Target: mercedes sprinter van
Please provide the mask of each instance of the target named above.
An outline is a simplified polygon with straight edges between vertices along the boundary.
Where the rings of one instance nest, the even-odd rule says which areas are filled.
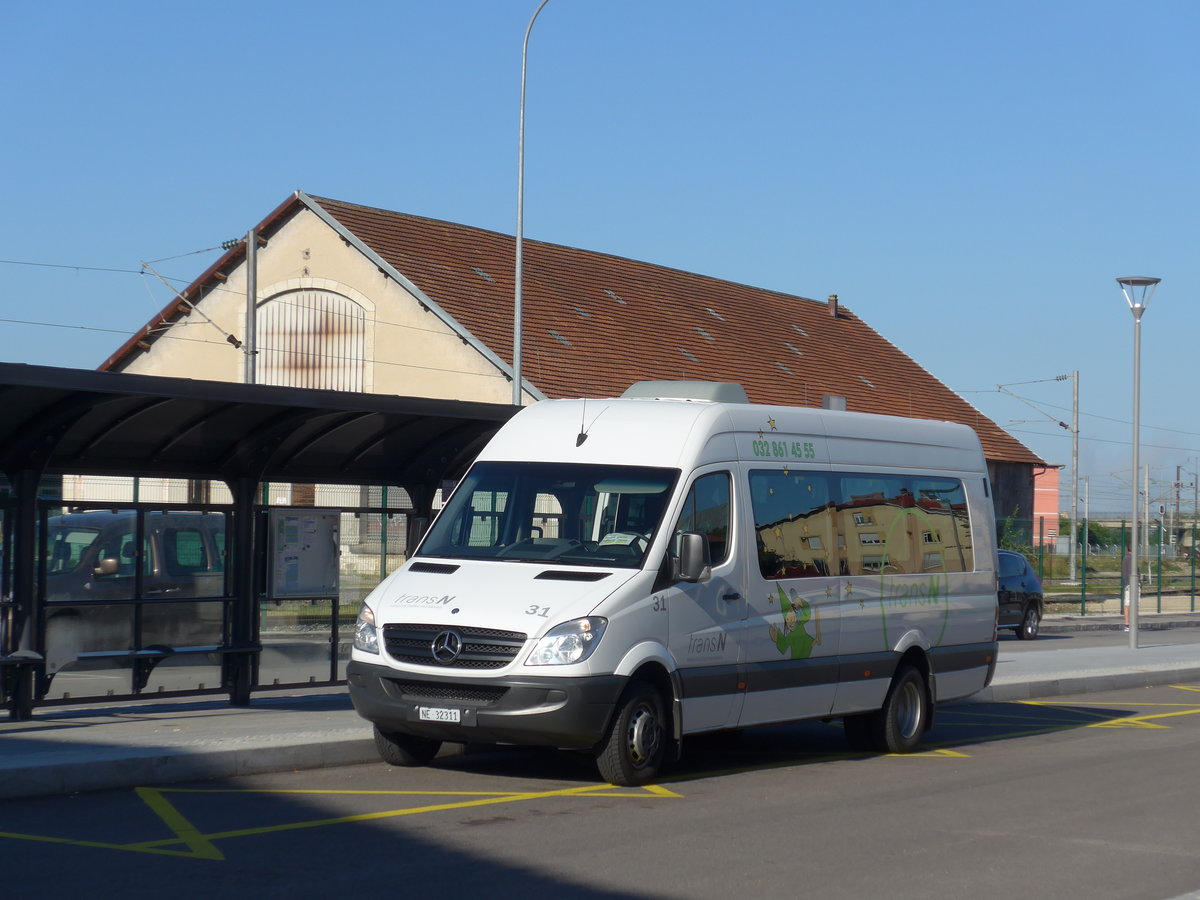
[[[687,735],[805,719],[841,718],[852,747],[911,752],[931,724],[934,704],[970,695],[990,684],[998,651],[995,528],[984,456],[974,431],[960,424],[815,409],[750,404],[741,386],[699,382],[643,382],[618,399],[544,401],[523,409],[496,434],[458,484],[410,559],[369,594],[360,611],[347,678],[356,710],[373,724],[380,755],[394,765],[424,765],[448,742],[538,745],[589,750],[605,780],[625,786],[646,783],[678,755]]]

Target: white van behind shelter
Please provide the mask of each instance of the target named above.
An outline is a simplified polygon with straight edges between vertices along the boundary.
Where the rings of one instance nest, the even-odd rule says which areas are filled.
[[[384,758],[399,765],[428,762],[444,741],[517,743],[593,750],[603,777],[618,784],[650,781],[690,734],[811,718],[841,717],[853,746],[909,752],[932,722],[933,705],[981,690],[991,681],[996,655],[995,530],[983,454],[972,430],[956,424],[821,410],[751,405],[737,385],[656,382],[636,385],[621,399],[546,401],[520,411],[488,444],[448,501],[415,555],[366,598],[347,675],[356,709],[376,725],[376,741]]]

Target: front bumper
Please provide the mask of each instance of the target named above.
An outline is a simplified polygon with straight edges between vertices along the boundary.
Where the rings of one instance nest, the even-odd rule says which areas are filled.
[[[431,739],[469,743],[508,743],[535,746],[591,748],[605,735],[614,708],[629,679],[614,675],[579,677],[504,677],[481,680],[448,677],[442,673],[422,674],[351,660],[346,668],[350,695],[357,713],[386,732],[409,734]],[[421,720],[419,709],[457,710],[459,723]]]

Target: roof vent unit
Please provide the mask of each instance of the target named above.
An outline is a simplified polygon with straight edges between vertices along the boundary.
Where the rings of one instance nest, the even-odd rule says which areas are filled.
[[[822,408],[827,410],[842,411],[847,411],[847,401],[844,396],[824,395],[821,402]]]
[[[634,384],[622,394],[622,398],[643,399],[663,399],[734,403],[749,403],[749,399],[743,387],[735,383],[696,381],[642,381]]]

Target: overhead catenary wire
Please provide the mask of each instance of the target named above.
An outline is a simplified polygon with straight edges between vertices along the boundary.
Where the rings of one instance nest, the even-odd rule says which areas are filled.
[[[1128,426],[1132,420],[1091,413],[1081,410],[1080,415],[1086,418]],[[1200,432],[1194,432],[1163,426],[1143,424],[1143,428],[1195,437],[1200,437]],[[986,390],[956,390],[957,394],[979,394],[1002,393],[994,388]],[[1046,402],[1042,404],[1046,407],[1064,412],[1069,412],[1069,408]],[[1023,398],[1011,392],[1005,392],[1025,403],[1028,398]],[[1045,436],[1058,436],[1055,432]],[[1114,443],[1123,443],[1118,440]],[[1061,424],[1051,418],[1057,424]]]
[[[142,274],[140,270],[132,269],[49,263],[0,259],[0,264],[81,271],[87,271],[129,274]]]
[[[149,263],[156,263],[163,262],[220,250],[227,250],[241,242],[242,241],[227,241],[218,246],[187,252],[149,261]]]
[[[65,264],[9,260],[0,259],[0,264],[4,264],[72,270],[105,272],[143,276],[147,274],[145,269],[106,268]],[[397,327],[422,333],[438,335],[445,335],[446,331],[434,328],[425,328],[407,323],[393,322],[376,318],[371,321],[376,326]],[[205,297],[213,294],[228,293],[241,296],[242,292],[223,285],[211,285],[205,293]],[[173,277],[154,272],[157,278],[164,283],[171,282],[186,285],[190,284],[196,279]],[[69,327],[54,323],[28,322],[23,324],[42,325],[46,327]],[[178,297],[179,292],[172,284],[165,284]],[[348,314],[331,311],[328,315],[344,317]],[[272,302],[293,302],[283,298],[273,298]],[[186,256],[208,251],[192,251],[178,256]]]
[[[487,378],[508,378],[503,373],[483,374],[467,370],[375,359],[371,361],[373,365],[463,375]],[[72,329],[132,337],[135,333],[121,330],[102,328],[93,326],[69,325],[14,319],[0,318],[0,323],[43,327]],[[201,338],[189,337],[163,332],[155,339],[218,346],[224,346],[224,342]],[[310,354],[319,359],[334,360],[343,360],[348,357],[332,354]],[[260,344],[260,351],[286,352],[286,348]]]
[[[223,335],[228,343],[239,349],[243,343],[233,335],[222,328],[182,293],[173,286],[148,263],[142,262],[143,269],[147,270],[167,287],[192,311],[196,312],[209,324]]]
[[[226,241],[220,246],[198,250],[146,262],[143,269],[136,269],[1,259],[0,264],[55,269],[136,275],[143,276],[149,271],[191,309],[196,311],[231,343],[238,340],[210,319],[169,282],[189,285],[194,279],[165,276],[150,268],[155,263],[225,249],[235,242]],[[33,327],[62,328],[88,332],[133,336],[136,332],[91,326],[6,318],[0,318],[0,322]],[[1055,382],[1066,376],[1019,382],[984,390],[958,390],[957,394],[1005,393],[1032,407],[1062,428],[1064,424],[1033,405],[1032,401],[1002,387]],[[441,329],[372,318],[372,327],[398,328],[418,333],[458,339],[458,335],[448,333]],[[167,334],[166,330],[176,324],[164,318],[160,318],[147,330],[156,336],[156,340],[166,339],[215,344],[218,342]],[[372,364],[414,368],[432,371],[459,372],[450,368],[418,366],[375,359]],[[1142,443],[1145,447],[1168,451],[1194,453],[1200,452],[1197,448]],[[1080,415],[1092,419],[1120,424],[1129,424],[1128,420],[1081,411]],[[1149,429],[1187,436],[1200,437],[1200,433],[1160,426],[1144,425]],[[1015,433],[1050,438],[1065,437],[1061,432],[1049,433],[1023,429],[1009,429]],[[1081,436],[1082,442],[1127,445],[1129,441]],[[205,296],[225,292],[240,294],[237,290],[220,284],[210,286]],[[278,297],[270,302],[293,303],[287,297]],[[1065,407],[1044,403],[1047,408],[1067,411]],[[345,313],[330,311],[328,315],[345,317]],[[315,354],[319,358],[335,358],[324,354]],[[259,346],[260,352],[274,348]]]

